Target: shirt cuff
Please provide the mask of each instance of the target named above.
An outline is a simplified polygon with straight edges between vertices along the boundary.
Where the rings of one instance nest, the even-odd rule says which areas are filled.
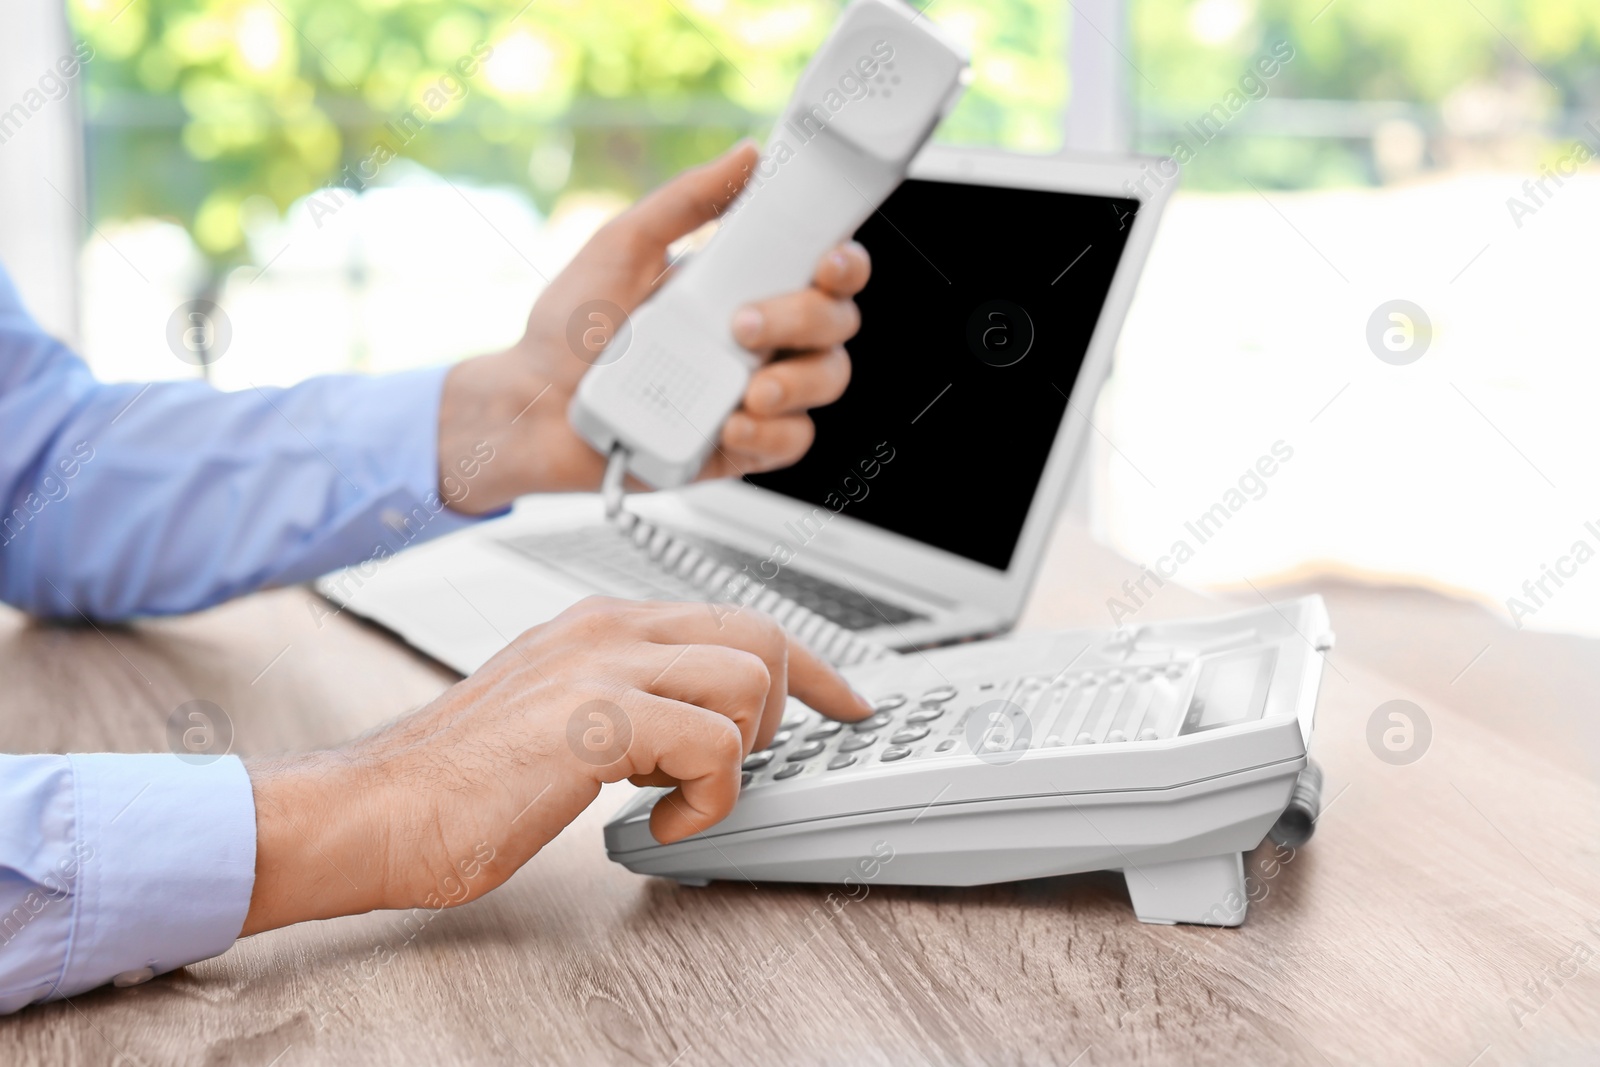
[[[453,510],[449,498],[463,492],[470,497],[475,477],[483,463],[492,462],[492,448],[475,461],[468,459],[468,469],[452,473],[456,481],[440,494],[440,468],[437,430],[445,380],[452,368],[447,365],[391,374],[365,380],[362,384],[373,392],[349,414],[340,436],[369,450],[378,442],[381,451],[392,457],[394,467],[412,500],[440,507],[429,537],[438,536],[510,511],[509,506],[484,515],[470,515]],[[429,432],[416,432],[418,426],[430,428]]]
[[[239,757],[227,756],[202,765],[164,753],[72,755],[76,835],[80,864],[70,945],[57,995],[69,996],[114,980],[127,985],[224,952],[238,939],[254,888],[256,824],[252,785]]]

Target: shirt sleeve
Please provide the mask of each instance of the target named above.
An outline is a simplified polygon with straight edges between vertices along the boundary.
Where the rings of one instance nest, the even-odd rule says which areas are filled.
[[[115,618],[193,611],[267,585],[288,584],[388,554],[474,521],[452,510],[437,494],[439,402],[447,367],[382,376],[326,376],[287,389],[261,388],[224,393],[201,381],[113,384],[97,382],[81,359],[41,330],[21,306],[8,276],[0,270],[0,526],[0,599],[37,615]]]
[[[252,788],[241,761],[232,755],[198,765],[164,753],[147,755],[0,755],[0,1013],[11,1013],[32,1002],[72,996],[112,981],[125,986],[223,952],[237,939],[248,910],[254,879],[256,828]]]

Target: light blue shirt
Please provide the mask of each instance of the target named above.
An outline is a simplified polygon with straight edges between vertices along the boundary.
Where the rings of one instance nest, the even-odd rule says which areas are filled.
[[[379,377],[330,376],[289,388],[222,393],[199,381],[144,384],[98,383],[78,357],[42,331],[23,308],[8,275],[0,271],[0,600],[40,616],[108,618],[193,611],[260,587],[298,582],[452,530],[470,521],[446,508],[437,495],[437,423],[444,368]],[[255,813],[250,780],[237,756],[200,764],[160,755],[0,755],[0,1013],[116,981],[123,985],[222,953],[236,940],[248,910],[255,866]]]

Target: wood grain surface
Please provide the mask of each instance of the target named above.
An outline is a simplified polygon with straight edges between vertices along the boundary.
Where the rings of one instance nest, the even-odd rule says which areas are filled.
[[[1594,745],[1596,643],[1522,644],[1508,630],[1487,636],[1501,651],[1472,661],[1484,621],[1398,591],[1340,589],[1329,592],[1341,644],[1329,659],[1314,750],[1327,772],[1326,811],[1313,842],[1291,855],[1267,845],[1249,856],[1253,905],[1241,929],[1145,926],[1134,919],[1120,875],[1105,873],[961,890],[877,886],[834,916],[821,906],[828,887],[718,883],[697,890],[634,875],[605,859],[600,828],[632,789],[613,788],[504,887],[475,904],[419,919],[383,912],[253,936],[223,956],[127,990],[103,990],[0,1020],[0,1064],[234,1065],[917,1063],[1002,1064],[1575,1064],[1600,1062],[1600,803]],[[237,750],[247,756],[333,744],[426,702],[453,677],[356,618],[316,619],[311,593],[291,588],[254,596],[197,616],[112,628],[45,626],[10,613],[0,618],[0,738],[6,751],[164,751],[168,715],[187,700],[210,699],[230,716]],[[1058,532],[1024,627],[1107,625],[1106,598],[1137,569],[1066,524]],[[1381,761],[1367,743],[1368,718],[1393,698],[1423,706],[1433,731],[1426,755],[1404,767]],[[1229,607],[1169,584],[1140,612],[1143,619]]]

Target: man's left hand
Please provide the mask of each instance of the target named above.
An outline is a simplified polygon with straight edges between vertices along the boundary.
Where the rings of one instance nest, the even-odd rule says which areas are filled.
[[[671,276],[668,246],[720,215],[760,158],[754,145],[743,143],[721,157],[677,176],[600,229],[536,300],[523,339],[507,351],[467,360],[453,368],[446,379],[439,426],[441,495],[461,512],[480,513],[496,509],[525,493],[591,490],[597,487],[606,462],[570,425],[567,413],[571,398],[594,356],[593,349],[573,346],[570,326],[591,302],[604,301],[630,314]],[[860,325],[854,297],[869,280],[870,262],[864,248],[850,241],[823,257],[809,289],[756,303],[738,311],[730,325],[734,338],[766,361],[752,377],[740,408],[730,417],[700,477],[728,477],[785,467],[802,457],[815,437],[808,411],[840,398],[850,378],[850,360],[843,346]],[[494,449],[494,461],[480,464],[485,442]]]

